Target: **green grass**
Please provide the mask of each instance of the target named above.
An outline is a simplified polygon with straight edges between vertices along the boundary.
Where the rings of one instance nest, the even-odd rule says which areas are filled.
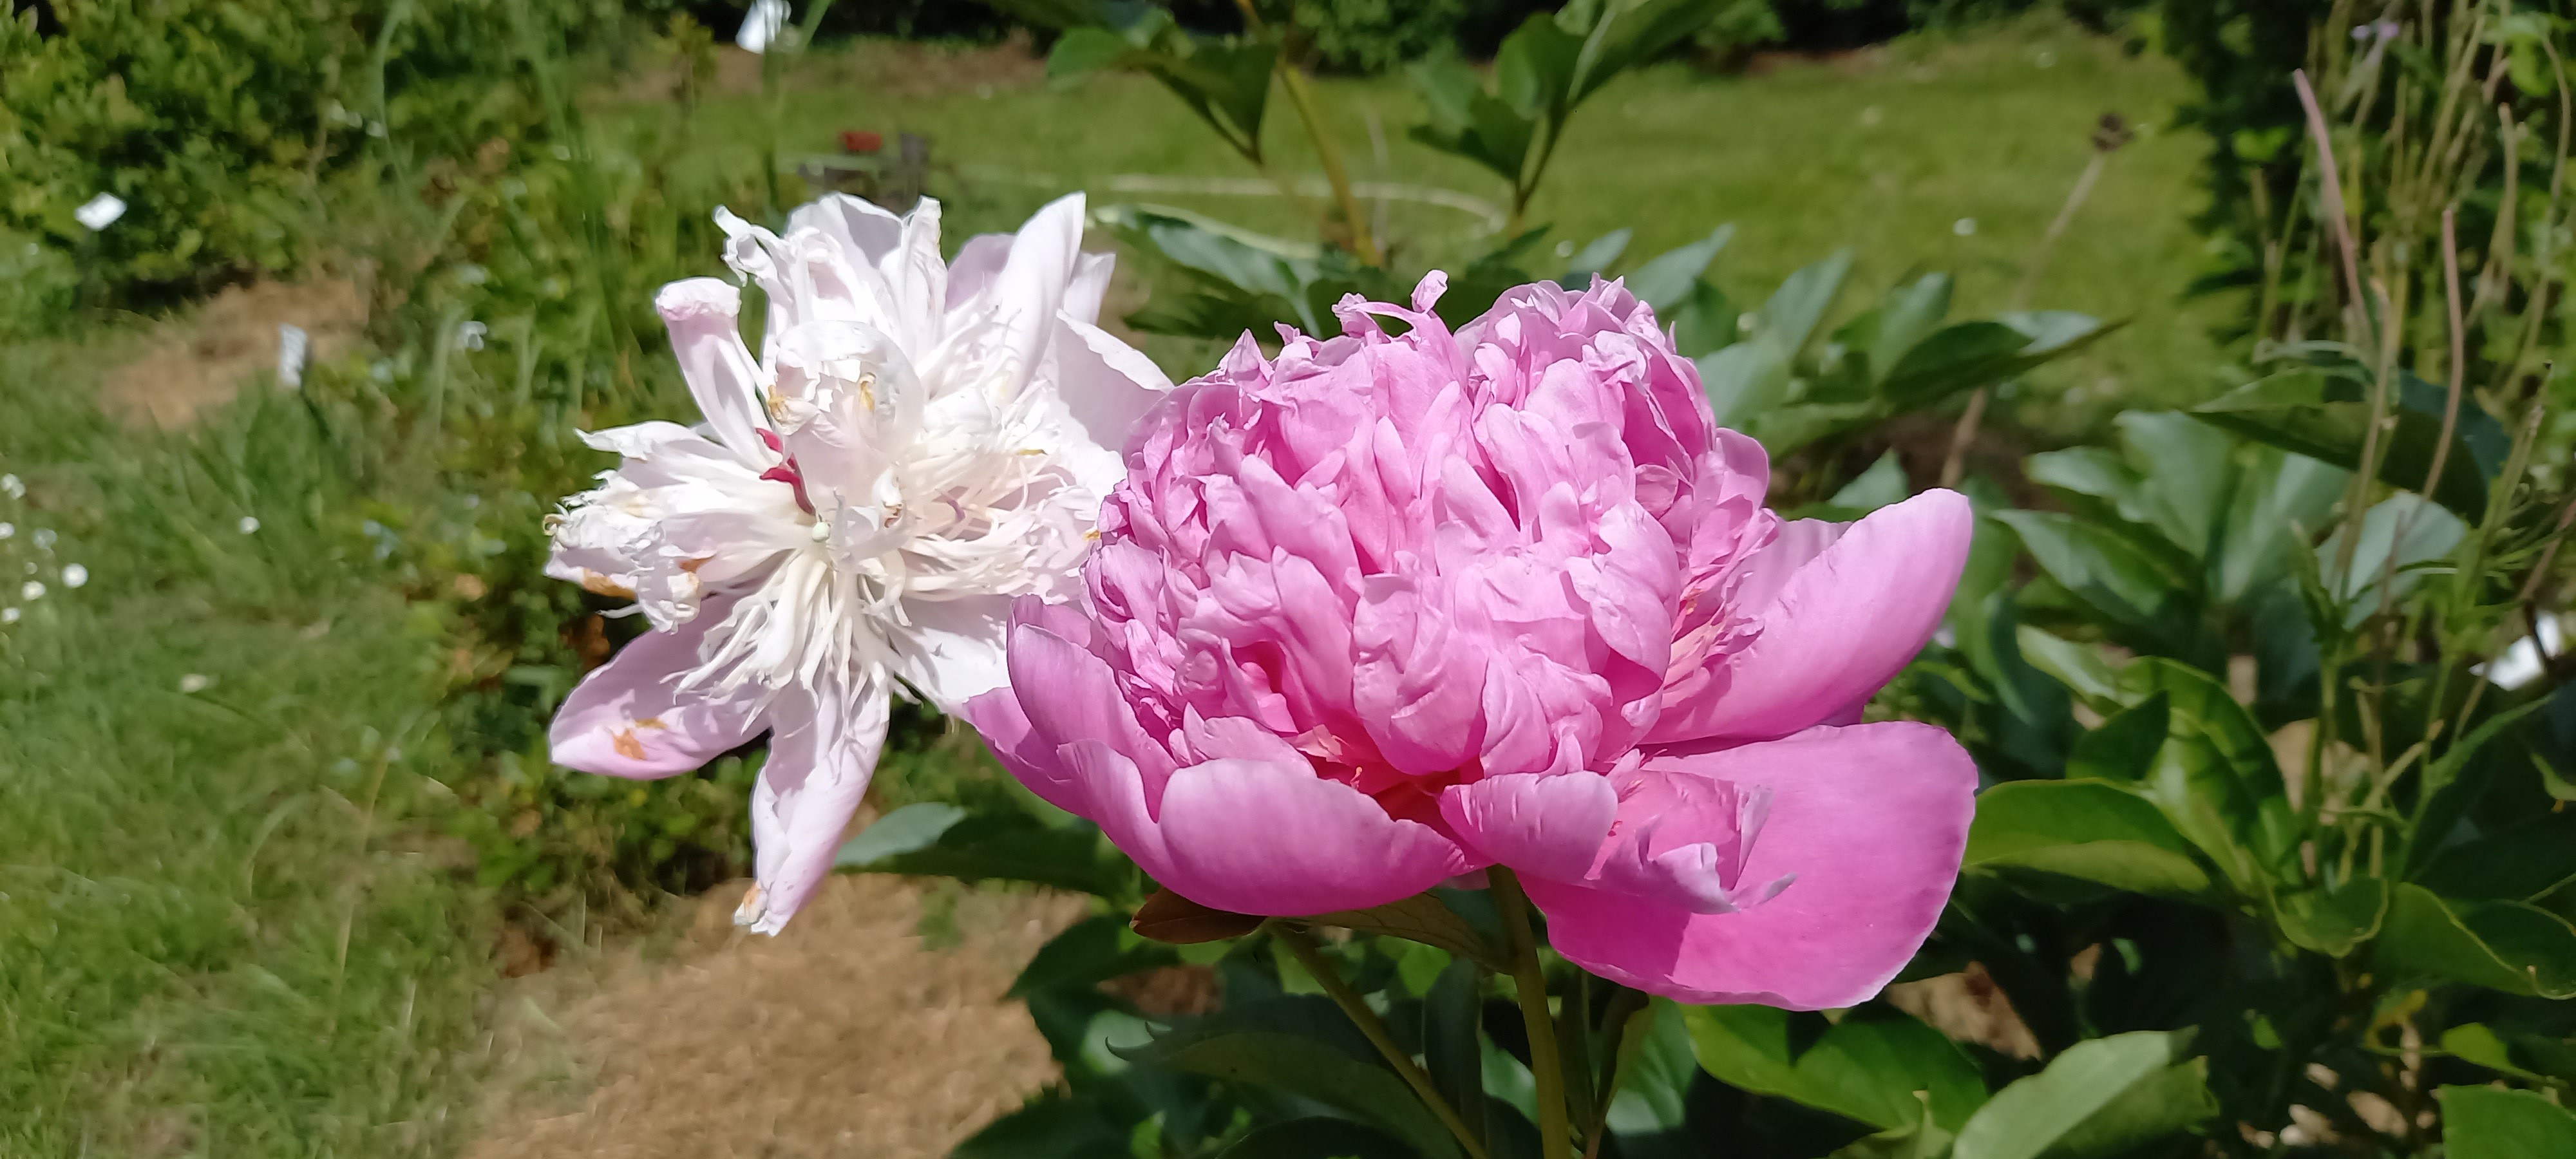
[[[2002,311],[2034,248],[2092,154],[2088,136],[2102,113],[2115,111],[2144,131],[2118,154],[2051,259],[2029,303],[2128,321],[2123,331],[2036,384],[2043,396],[2019,417],[2043,429],[2076,430],[2124,406],[2166,406],[2211,394],[2209,330],[2227,304],[2180,299],[2200,263],[2200,241],[2188,226],[2201,143],[2172,121],[2190,86],[2172,62],[2052,23],[2036,22],[1957,40],[1923,37],[1871,55],[1729,79],[1670,65],[1618,80],[1579,111],[1529,219],[1575,245],[1618,227],[1635,227],[1628,265],[1734,222],[1739,232],[1716,268],[1730,295],[1756,299],[1792,271],[1848,244],[1861,254],[1849,307],[1918,269],[1954,273],[1961,313]],[[1118,175],[1257,177],[1166,91],[1146,78],[1100,74],[1052,87],[1028,72],[938,87],[883,83],[898,50],[864,43],[800,63],[785,99],[783,151],[832,152],[843,128],[928,134],[953,231],[1009,229],[1047,198],[1080,187],[1099,202],[1150,200],[1289,236],[1312,236],[1310,222],[1281,197],[1117,193],[1108,179]],[[1320,86],[1358,178],[1445,187],[1500,202],[1503,186],[1493,175],[1406,138],[1421,105],[1401,79],[1342,80]],[[691,126],[693,164],[713,170],[758,170],[761,101],[743,95],[707,101]],[[1387,208],[1394,242],[1417,263],[1457,262],[1489,243],[1475,218],[1452,209],[1398,201]],[[1285,100],[1273,98],[1267,136],[1280,171],[1318,173]],[[658,123],[673,115],[664,103],[622,106],[609,123]],[[1155,350],[1166,362],[1206,355],[1187,345]],[[1387,148],[1381,165],[1366,127],[1373,116]]]
[[[311,415],[293,396],[256,398],[211,415],[196,440],[136,436],[97,418],[87,368],[127,347],[113,336],[14,350],[0,392],[0,466],[25,479],[25,500],[0,504],[18,533],[0,544],[1,602],[22,607],[23,620],[0,630],[0,1109],[0,1155],[380,1156],[442,1153],[462,1128],[463,1061],[488,971],[486,906],[431,856],[414,820],[424,778],[443,752],[425,692],[430,641],[409,634],[405,606],[337,541],[350,503]],[[16,591],[30,562],[53,590],[29,603]],[[68,591],[58,576],[61,562],[84,563],[91,583]],[[60,534],[49,557],[32,542],[38,527]],[[238,530],[244,514],[262,520],[256,535]]]

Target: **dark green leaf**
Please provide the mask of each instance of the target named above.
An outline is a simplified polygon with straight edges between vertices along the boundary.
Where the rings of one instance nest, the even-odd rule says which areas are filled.
[[[1042,989],[1062,987],[1086,987],[1143,970],[1178,964],[1180,957],[1166,945],[1145,939],[1131,930],[1125,918],[1102,913],[1075,924],[1042,946],[1011,986],[1007,996],[1019,998]]]
[[[2155,806],[2122,787],[2098,781],[2018,781],[1995,786],[1980,794],[1964,858],[1965,868],[2020,868],[2050,873],[2141,893],[2187,898],[2205,895],[2211,880],[2192,847]]]
[[[1949,1128],[1965,1122],[1985,1098],[1985,1087],[1976,1066],[1957,1045],[1929,1026],[1901,1013],[1856,1011],[1835,1024],[1820,1016],[1757,1006],[1684,1007],[1683,1012],[1700,1065],[1719,1079],[1748,1092],[1778,1096],[1885,1130],[1903,1128],[1921,1120],[1926,1105],[1914,1092],[1926,1090],[1934,1122]]]
[[[2243,464],[2227,517],[2214,573],[2218,598],[2234,603],[2283,579],[2289,551],[2303,549],[2324,526],[2349,479],[2349,472],[2309,457],[2266,446],[2252,446],[2239,453]]]
[[[2026,624],[2016,628],[2016,641],[2024,658],[2035,667],[2053,677],[2086,703],[2098,710],[2118,711],[2118,672],[2095,647],[2070,641]]]
[[[2141,658],[2122,669],[2119,679],[2120,700],[2137,705],[2162,691],[2169,699],[2169,736],[2137,791],[2158,805],[2177,828],[2215,862],[2241,895],[2260,897],[2266,893],[2268,879],[2295,863],[2299,830],[2266,735],[2223,685],[2201,670],[2160,658]]]
[[[1954,287],[1950,275],[1934,272],[1890,291],[1878,309],[1879,321],[1865,350],[1874,388],[1880,385],[1891,370],[1948,315]]]
[[[1572,100],[1581,101],[1621,72],[1650,60],[1709,24],[1727,5],[1727,0],[1632,0],[1628,2],[1598,6],[1604,20],[1612,22],[1588,39],[1592,44],[1574,85]],[[1568,5],[1566,16],[1574,16],[1577,6]]]
[[[2417,883],[2439,896],[2467,901],[2490,900],[2532,901],[2576,879],[2576,812],[2553,811],[2531,818],[2515,826],[2449,846],[2434,854],[2423,870],[2414,876]]]
[[[2157,651],[2192,654],[2200,648],[2196,580],[2111,529],[2063,513],[2008,510],[1993,514],[2013,528],[2043,570],[2081,600],[2139,642],[2154,645]]]
[[[1583,46],[1580,38],[1563,29],[1549,13],[1534,13],[1503,41],[1495,58],[1497,95],[1510,109],[1533,121],[1558,117],[1571,107],[1574,72]]]
[[[2448,1159],[2553,1159],[2576,1154],[2576,1114],[2535,1092],[2453,1085],[2439,1090]]]
[[[1345,1119],[1309,1117],[1257,1128],[1220,1153],[1220,1159],[1414,1159],[1416,1152],[1393,1137]]]
[[[2190,411],[2197,418],[2264,442],[2352,471],[2358,465],[2368,419],[2371,374],[2358,361],[2339,353],[2317,352],[2305,363],[2258,379]],[[2485,512],[2487,483],[2501,466],[2511,440],[2496,420],[2471,399],[2464,398],[2451,452],[2433,498],[2465,519],[2478,520]],[[2422,488],[2430,469],[2448,391],[2401,370],[2394,410],[2399,425],[2386,441],[2379,469],[2379,479],[2403,491]]]
[[[2379,933],[2388,905],[2388,884],[2379,878],[2357,878],[2330,889],[2311,889],[2280,897],[2275,913],[2283,933],[2293,944],[2339,958],[2350,954],[2355,947]]]
[[[2563,918],[2525,903],[2509,901],[2448,901],[2415,884],[2399,884],[2377,946],[2381,965],[2402,978],[2443,978],[2516,994],[2555,998],[2576,997],[2576,929]]]
[[[1668,999],[1656,998],[1634,1016],[1645,1023],[1631,1050],[1619,1062],[1618,1088],[1610,1104],[1607,1126],[1619,1133],[1648,1133],[1680,1129],[1685,1123],[1685,1100],[1692,1081],[1699,1069],[1683,1010]]]
[[[1584,245],[1570,260],[1567,271],[1558,281],[1567,288],[1578,291],[1588,288],[1593,277],[1610,268],[1625,251],[1633,235],[1633,229],[1623,227],[1605,234]]]
[[[1213,909],[1190,900],[1166,888],[1157,890],[1137,908],[1128,925],[1135,933],[1157,942],[1182,945],[1196,944],[1246,935],[1259,928],[1266,918]]]
[[[1476,960],[1496,969],[1508,969],[1508,960],[1483,933],[1428,892],[1365,911],[1345,911],[1315,916],[1304,920],[1406,939],[1440,948],[1454,955]]]
[[[1091,1099],[1055,1094],[1042,1094],[1019,1109],[988,1124],[950,1152],[950,1159],[1131,1159],[1128,1130]]]
[[[1995,1094],[1960,1130],[1953,1152],[1955,1159],[2079,1159],[2123,1154],[2138,1145],[2183,1131],[2213,1116],[2220,1108],[2206,1087],[2204,1063],[2178,1059],[2184,1034],[2144,1030],[2080,1042],[2058,1055],[2041,1073],[2016,1081]]]
[[[1479,1035],[1485,974],[1475,962],[1463,958],[1452,960],[1433,983],[1422,1004],[1424,1065],[1437,1091],[1461,1117],[1471,1134],[1481,1140],[1487,1136],[1486,1098],[1483,1092],[1483,1058]]]
[[[1460,1155],[1455,1140],[1393,1071],[1355,1056],[1345,1048],[1285,1024],[1257,1029],[1233,1029],[1236,1011],[1230,1010],[1157,1038],[1147,1046],[1123,1053],[1130,1060],[1149,1062],[1229,1082],[1269,1087],[1308,1098],[1389,1132],[1423,1156],[1444,1159]]]
[[[1764,415],[1780,403],[1790,384],[1789,364],[1782,354],[1768,342],[1739,342],[1697,360],[1701,381],[1719,425],[1741,430],[1754,417]]]
[[[2141,782],[2153,769],[2155,758],[2170,731],[2170,698],[2158,693],[2116,713],[2097,728],[2089,731],[2077,740],[2070,755],[2066,775],[2069,779],[2094,778],[2123,783]]]
[[[1918,341],[1881,377],[1876,390],[1898,411],[1925,408],[1960,392],[1999,382],[2084,348],[2114,329],[2087,316],[2064,312],[2010,315],[1999,321],[1970,321],[1947,326]]]
[[[1087,823],[1053,827],[1024,814],[969,814],[932,826],[939,815],[929,811],[911,813],[917,806],[899,810],[876,823],[900,822],[896,836],[872,839],[876,825],[846,842],[836,856],[835,868],[848,871],[951,877],[966,881],[997,880],[1024,881],[1119,900],[1132,897],[1137,887],[1136,869]]]

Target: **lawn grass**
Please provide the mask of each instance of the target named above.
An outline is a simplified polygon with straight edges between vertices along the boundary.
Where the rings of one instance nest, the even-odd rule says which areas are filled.
[[[1756,300],[1790,272],[1847,244],[1861,255],[1847,307],[1919,269],[1954,273],[1961,313],[2005,310],[2027,261],[2093,153],[2088,138],[2102,113],[2117,112],[2141,132],[2118,154],[2036,282],[2029,306],[2081,310],[2129,325],[2086,355],[2043,374],[2020,418],[2044,429],[2076,431],[2125,406],[2170,406],[2212,393],[2210,328],[2227,304],[2181,300],[2201,256],[2187,217],[2200,198],[2192,176],[2203,145],[2173,120],[2190,86],[2172,62],[2057,23],[2037,20],[1960,39],[1925,37],[1828,62],[1788,62],[1745,77],[1712,77],[1676,63],[1617,80],[1579,112],[1529,220],[1574,245],[1626,225],[1636,230],[1627,265],[1735,222],[1739,231],[1718,262],[1718,279],[1735,298]],[[945,86],[887,80],[922,50],[862,42],[800,62],[783,101],[782,151],[830,153],[844,128],[929,135],[952,231],[1008,229],[1053,195],[1079,187],[1097,203],[1145,200],[1204,212],[1256,229],[1311,238],[1309,221],[1281,197],[1116,192],[1115,176],[1257,177],[1164,89],[1142,77],[1098,74],[1051,86],[1033,66],[998,67],[989,52],[960,60]],[[1498,178],[1406,138],[1423,114],[1402,79],[1328,79],[1319,87],[1358,178],[1438,186],[1501,202]],[[690,164],[716,170],[758,169],[764,107],[755,95],[710,98],[695,114]],[[1386,207],[1395,244],[1416,265],[1458,262],[1490,243],[1479,220],[1453,209],[1398,201]],[[1267,136],[1278,171],[1317,171],[1284,101],[1273,99]],[[675,115],[667,102],[618,106],[607,124],[655,124]],[[1167,363],[1205,357],[1198,346],[1157,346]]]
[[[442,752],[424,677],[431,641],[410,634],[404,604],[333,540],[351,502],[309,413],[293,395],[257,397],[210,414],[192,440],[123,431],[101,420],[92,401],[94,367],[128,347],[113,333],[13,349],[0,392],[0,467],[23,478],[24,500],[0,498],[3,602],[23,615],[0,633],[0,1156],[392,1156],[443,1153],[462,1129],[463,1061],[487,978],[489,914],[412,823],[425,779]],[[19,589],[30,563],[51,590],[30,602]],[[85,565],[88,585],[66,589],[60,564]],[[35,547],[38,528],[58,533],[50,554]]]

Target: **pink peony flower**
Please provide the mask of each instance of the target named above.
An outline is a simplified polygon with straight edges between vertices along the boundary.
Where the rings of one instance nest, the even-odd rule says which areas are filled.
[[[1214,373],[1178,387],[1129,436],[1127,478],[1103,505],[1100,545],[1084,566],[1088,606],[1020,599],[1008,650],[1010,685],[972,699],[967,713],[1014,772],[1044,798],[1095,821],[1157,881],[1200,904],[1254,914],[1307,915],[1386,904],[1490,864],[1517,871],[1562,954],[1604,977],[1684,1000],[1826,1009],[1865,1000],[1902,968],[1932,927],[1954,879],[1971,814],[1975,768],[1952,737],[1923,723],[1857,723],[1860,707],[1916,653],[1942,617],[1964,563],[1973,517],[1959,494],[1934,490],[1848,525],[1783,521],[1762,506],[1769,464],[1753,439],[1715,427],[1696,374],[1641,304],[1615,282],[1576,295],[1544,283],[1518,289],[1454,337],[1430,311],[1446,282],[1431,274],[1408,309],[1347,299],[1339,309],[1347,335],[1324,342],[1291,333],[1274,361],[1243,340]]]

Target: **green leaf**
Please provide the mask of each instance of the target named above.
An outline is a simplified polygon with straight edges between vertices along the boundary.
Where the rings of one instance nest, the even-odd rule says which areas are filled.
[[[2439,1092],[2447,1159],[2555,1159],[2576,1154],[2576,1114],[2535,1092],[2466,1086],[2442,1087]]]
[[[1624,282],[1632,294],[1660,313],[1667,311],[1684,300],[1698,282],[1703,272],[1735,234],[1735,225],[1723,223],[1704,238],[1657,256],[1626,276]]]
[[[2333,888],[2306,890],[2280,897],[2275,913],[2282,932],[2293,944],[2340,959],[2380,931],[2390,898],[2386,882],[2378,878],[2356,878]]]
[[[1006,996],[1019,999],[1040,990],[1064,987],[1086,987],[1143,970],[1179,964],[1181,958],[1167,945],[1146,939],[1129,929],[1125,917],[1102,913],[1077,923],[1042,946],[1012,985]]]
[[[2444,750],[2443,754],[2428,765],[2423,773],[2422,792],[2428,798],[2442,793],[2457,781],[2459,774],[2486,745],[2528,716],[2546,707],[2551,698],[2540,698],[2490,715],[2464,736]]]
[[[2412,883],[2398,885],[2377,948],[2380,965],[2402,978],[2444,978],[2510,993],[2556,999],[2576,996],[2576,927],[2554,914],[2525,903],[2510,901],[2450,901]]]
[[[1877,328],[1865,350],[1873,387],[1881,387],[1889,372],[1946,317],[1951,306],[1953,281],[1949,274],[1932,273],[1889,291],[1879,308]]]
[[[2191,654],[2199,648],[2197,577],[2180,572],[2116,531],[2065,513],[2004,510],[1993,514],[2013,528],[2041,568],[2088,606],[2141,642],[2155,645],[2157,650]]]
[[[2136,1146],[2188,1129],[2217,1113],[2219,1104],[2207,1089],[2203,1062],[2178,1060],[2185,1034],[2144,1030],[2080,1042],[2063,1052],[2038,1074],[2016,1081],[1996,1093],[1959,1131],[1953,1159],[2079,1159],[2120,1154]]]
[[[2086,347],[2113,329],[2088,316],[2065,312],[2008,315],[2000,321],[1969,321],[1946,326],[1913,345],[1876,383],[1877,392],[1900,411],[1928,407],[1954,394],[2007,379]]]
[[[1598,6],[1608,26],[1595,28],[1570,99],[1580,101],[1623,71],[1650,60],[1709,24],[1728,4],[1728,0],[1627,0]],[[1578,6],[1569,5],[1563,18],[1575,16]]]
[[[2464,1061],[2528,1080],[2541,1080],[2541,1074],[2525,1066],[2514,1057],[2512,1046],[2491,1028],[2480,1023],[2466,1023],[2446,1029],[2439,1040],[2441,1049]]]
[[[2190,411],[2198,419],[2349,471],[2357,469],[2368,420],[2372,375],[2358,360],[2337,349],[2310,346],[2305,362],[2258,379]],[[2472,397],[2463,399],[2451,451],[2433,499],[2461,517],[2477,521],[2485,511],[2487,486],[2509,450],[2510,436]],[[2447,401],[2447,391],[2401,369],[2393,409],[2398,425],[2385,441],[2379,469],[2380,480],[2402,491],[2421,489],[2429,472]]]
[[[1219,1154],[1221,1159],[1414,1159],[1416,1152],[1392,1137],[1348,1120],[1317,1116],[1259,1127]]]
[[[1571,106],[1574,75],[1583,46],[1581,39],[1566,30],[1548,13],[1534,13],[1502,41],[1495,58],[1497,96],[1513,111],[1533,121],[1559,117]]]
[[[1289,1023],[1250,1029],[1232,1029],[1246,1022],[1230,1009],[1158,1038],[1144,1047],[1121,1053],[1132,1061],[1152,1063],[1225,1081],[1272,1088],[1311,1099],[1386,1131],[1429,1159],[1452,1159],[1461,1153],[1454,1139],[1395,1073],[1325,1040],[1289,1029]]]
[[[2033,666],[2055,678],[2086,703],[2097,709],[2116,708],[2118,701],[2118,672],[2094,646],[2072,642],[2027,624],[2016,627],[2015,639],[2024,658]]]
[[[1896,452],[1891,449],[1874,462],[1871,467],[1840,489],[1826,501],[1829,505],[1856,512],[1868,512],[1902,501],[1910,495],[1910,482]]]
[[[1438,1093],[1460,1115],[1470,1134],[1482,1141],[1487,1134],[1486,1103],[1483,1084],[1483,1058],[1479,1035],[1484,974],[1474,961],[1453,958],[1429,989],[1422,1005],[1422,1043],[1425,1070]]]
[[[1606,270],[1624,253],[1633,236],[1632,228],[1622,227],[1605,234],[1584,245],[1570,260],[1566,273],[1557,280],[1565,287],[1579,292],[1588,288],[1592,278]]]
[[[949,828],[967,816],[966,810],[954,805],[937,802],[921,802],[901,807],[880,817],[860,833],[843,844],[836,854],[836,867],[864,865],[883,858],[916,851],[934,845]]]
[[[1956,1134],[1929,1122],[1919,1122],[1906,1128],[1870,1135],[1834,1151],[1825,1159],[1946,1159],[1951,1155]]]
[[[2119,690],[2122,703],[2138,704],[2161,692],[2169,699],[2169,733],[2137,791],[2160,807],[2177,828],[2215,862],[2241,895],[2258,898],[2267,894],[2269,881],[2295,863],[2300,830],[2267,738],[2248,713],[2215,678],[2193,667],[2158,658],[2141,658],[2120,671]]]
[[[2576,879],[2576,812],[2554,811],[2538,815],[2513,826],[2447,847],[2435,853],[2414,881],[2439,896],[2468,901],[2491,900],[2533,901]]]
[[[2333,597],[2349,605],[2347,625],[2355,625],[2386,603],[2394,603],[2417,585],[2422,576],[2410,566],[2446,557],[2466,533],[2468,527],[2457,517],[2409,492],[2400,492],[2373,506],[2360,521],[2358,533],[2348,520],[2316,548],[2320,574]],[[2344,541],[2355,534],[2351,572],[2339,572]]]
[[[1980,792],[1963,862],[1968,869],[2020,868],[2055,874],[2140,893],[2181,898],[2205,896],[2212,882],[2192,847],[2155,806],[2124,788],[2098,780],[2008,782]]]
[[[1782,1097],[1884,1130],[1905,1128],[1921,1120],[1927,1105],[1914,1092],[1928,1091],[1928,1108],[1935,1123],[1952,1129],[1966,1120],[1985,1099],[1985,1087],[1977,1067],[1954,1042],[1912,1017],[1889,1011],[1856,1010],[1835,1024],[1816,1014],[1791,1012],[1760,1006],[1683,1007],[1696,1058],[1710,1074],[1745,1091]]]
[[[1777,288],[1756,317],[1753,336],[1773,349],[1784,362],[1792,360],[1805,348],[1813,332],[1837,298],[1854,261],[1854,252],[1847,248],[1792,274]]]
[[[1410,135],[1432,147],[1477,161],[1507,181],[1519,182],[1529,146],[1537,131],[1537,122],[1486,91],[1476,76],[1465,64],[1453,56],[1435,56],[1413,66],[1407,73],[1424,104],[1429,123],[1412,128]]]
[[[2225,523],[2214,573],[2217,598],[2232,603],[2271,586],[2286,576],[2288,552],[2304,547],[2325,524],[2350,479],[2350,473],[2315,459],[2267,446],[2249,446],[2239,453],[2243,464]]]
[[[1750,420],[1772,410],[1785,397],[1791,381],[1788,360],[1768,342],[1738,342],[1696,361],[1705,391],[1719,426],[1742,429]]]
[[[1496,970],[1509,969],[1508,955],[1500,952],[1493,940],[1427,892],[1365,911],[1341,911],[1302,919],[1317,924],[1330,925],[1401,938],[1437,947],[1454,955],[1479,961]]]
[[[2068,759],[2066,775],[2069,779],[2089,777],[2124,783],[2141,782],[2152,770],[2155,756],[2170,731],[2170,698],[2158,693],[2114,714],[2099,727],[2078,738]]]
[[[1652,1133],[1679,1129],[1685,1125],[1687,1092],[1699,1068],[1682,1009],[1669,999],[1655,998],[1633,1018],[1644,1020],[1645,1027],[1631,1050],[1619,1063],[1618,1088],[1612,1099],[1606,1123],[1613,1131],[1623,1133]]]
[[[2232,486],[2231,440],[2222,433],[2179,412],[2128,412],[2115,418],[2130,461],[2149,483],[2147,520],[2194,559],[2205,557],[2211,548]]]
[[[990,1123],[950,1151],[950,1159],[1132,1159],[1128,1131],[1092,1099],[1048,1093],[1040,1095],[1018,1109]]]
[[[835,856],[836,870],[949,877],[965,881],[1000,880],[1023,881],[1119,900],[1131,899],[1138,889],[1136,869],[1087,822],[1053,827],[1023,814],[977,813],[951,818],[924,841],[921,834],[932,831],[933,812],[905,815],[920,805],[893,812],[844,844]],[[900,819],[898,836],[871,839],[877,827]]]

